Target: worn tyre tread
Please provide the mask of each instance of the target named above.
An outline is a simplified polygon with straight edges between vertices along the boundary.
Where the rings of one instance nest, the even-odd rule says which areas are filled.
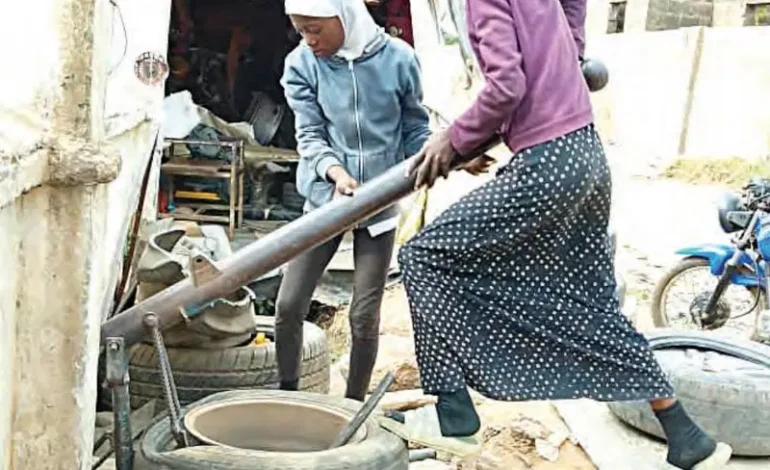
[[[677,397],[694,420],[717,439],[732,446],[736,455],[757,457],[770,456],[770,427],[765,423],[770,422],[770,382],[747,377],[726,376],[701,370],[684,361],[670,364],[662,360],[661,366],[677,393]],[[687,348],[711,344],[737,348],[737,357],[766,366],[770,365],[770,348],[756,343],[708,337],[707,333],[692,331],[656,330],[647,335],[652,349],[672,349],[677,342]],[[648,434],[661,438],[666,437],[646,402],[617,402],[608,404],[612,413],[625,423]]]
[[[261,346],[249,345],[219,350],[186,348],[168,348],[168,355],[181,404],[185,405],[203,398],[211,394],[228,390],[265,389],[277,388],[279,381],[275,343]],[[130,392],[132,408],[136,409],[151,399],[160,398],[160,407],[165,404],[156,348],[151,344],[140,343],[131,348],[129,356]],[[300,390],[327,393],[330,386],[330,357],[325,334],[318,326],[305,322],[303,329],[304,338],[299,383]],[[269,334],[274,333],[274,317],[259,317],[258,330]],[[108,391],[103,390],[101,394],[102,405],[109,408],[111,399]]]
[[[265,452],[213,446],[199,446],[173,451],[167,450],[172,439],[167,418],[158,418],[147,430],[141,442],[142,452],[149,462],[171,470],[198,470],[203,468],[211,470],[250,470],[258,468],[264,470],[408,470],[408,452],[403,441],[380,428],[375,418],[371,417],[364,424],[367,436],[363,441],[329,450],[317,452]],[[187,409],[207,403],[221,403],[251,398],[266,399],[277,399],[283,402],[308,403],[339,412],[343,412],[352,417],[361,405],[343,398],[299,392],[284,392],[268,390],[251,390],[240,392],[224,392],[212,395],[186,408]]]
[[[137,388],[136,383],[132,382],[129,387],[132,409],[137,409],[153,399],[159,399],[155,409],[161,410],[166,408],[166,403],[164,398],[162,386],[158,384],[141,384]],[[308,374],[301,379],[300,389],[306,392],[324,394],[329,394],[329,371],[320,370],[313,374]],[[181,405],[193,403],[213,394],[222,392],[223,388],[187,388],[176,386]],[[278,383],[267,385],[257,385],[229,386],[224,389],[228,391],[239,390],[252,390],[257,389],[272,390],[277,389]]]

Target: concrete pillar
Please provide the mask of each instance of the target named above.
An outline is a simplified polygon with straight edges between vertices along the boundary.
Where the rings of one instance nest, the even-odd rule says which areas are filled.
[[[588,0],[587,4],[586,25],[585,27],[587,40],[602,36],[607,33],[608,24],[610,9],[610,0]]]
[[[624,33],[641,32],[646,32],[648,11],[649,9],[650,0],[628,0],[626,6],[625,17]]]
[[[0,140],[8,138],[1,152],[13,153],[13,158],[0,160],[7,165],[6,181],[0,177],[0,261],[4,269],[0,279],[0,337],[3,357],[0,364],[0,466],[5,470],[83,470],[91,468],[97,361],[102,295],[94,295],[90,278],[100,268],[97,256],[106,226],[106,183],[118,176],[120,158],[102,149],[105,91],[112,20],[109,2],[94,0],[31,0],[3,13],[0,46],[3,56],[18,59],[6,64],[22,77],[0,96]],[[23,30],[41,40],[28,48],[18,32]],[[24,131],[18,134],[8,133],[9,128]]]
[[[744,14],[746,9],[747,1],[745,0],[713,0],[713,26],[717,27],[722,26],[743,26],[744,22]]]

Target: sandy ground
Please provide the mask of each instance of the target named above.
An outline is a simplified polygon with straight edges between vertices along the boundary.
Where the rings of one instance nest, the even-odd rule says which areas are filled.
[[[478,469],[501,470],[533,469],[542,470],[586,470],[595,468],[581,448],[569,441],[564,442],[559,449],[559,457],[554,461],[549,461],[537,455],[534,440],[510,429],[523,419],[536,423],[546,435],[553,433],[568,433],[567,428],[552,405],[544,402],[505,403],[479,398],[478,409],[488,440],[485,444],[485,456],[483,462],[477,465],[470,463],[458,468],[464,470]],[[417,377],[414,356],[411,321],[404,289],[400,285],[387,291],[383,302],[380,347],[372,388],[388,370],[396,372],[397,382],[402,389],[415,388]],[[345,385],[344,378],[347,356],[343,355],[341,361],[333,367],[331,394],[343,396]],[[340,339],[345,349],[348,330],[346,311],[340,311],[331,329],[334,333],[333,343],[337,341],[336,347],[340,347]]]

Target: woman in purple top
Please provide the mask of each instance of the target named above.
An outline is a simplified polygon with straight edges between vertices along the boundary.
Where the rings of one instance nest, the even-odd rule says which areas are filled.
[[[467,0],[467,20],[470,39],[486,82],[475,103],[445,131],[435,134],[424,147],[415,169],[419,186],[432,184],[438,176],[446,176],[454,154],[467,154],[498,133],[514,154],[493,180],[461,199],[402,248],[399,257],[413,318],[417,356],[424,391],[438,396],[437,405],[387,417],[382,425],[412,441],[461,452],[479,429],[479,420],[465,385],[497,400],[549,400],[587,398],[603,401],[649,400],[669,440],[668,462],[681,469],[721,469],[730,457],[731,447],[715,441],[692,422],[679,403],[645,340],[620,312],[610,245],[607,233],[611,199],[611,175],[600,140],[594,128],[589,92],[579,66],[584,40],[585,0],[471,0]],[[488,156],[473,160],[467,169],[474,173],[490,165]]]

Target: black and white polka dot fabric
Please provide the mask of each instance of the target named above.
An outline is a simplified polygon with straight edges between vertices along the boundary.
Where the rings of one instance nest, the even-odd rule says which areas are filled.
[[[620,312],[609,238],[607,234],[611,200],[611,177],[604,150],[592,125],[554,140],[520,152],[491,180],[456,203],[403,247],[399,256],[414,323],[416,350],[423,387],[427,393],[452,392],[466,385],[495,400],[526,400],[588,398],[604,401],[664,398],[674,394],[643,337]]]

